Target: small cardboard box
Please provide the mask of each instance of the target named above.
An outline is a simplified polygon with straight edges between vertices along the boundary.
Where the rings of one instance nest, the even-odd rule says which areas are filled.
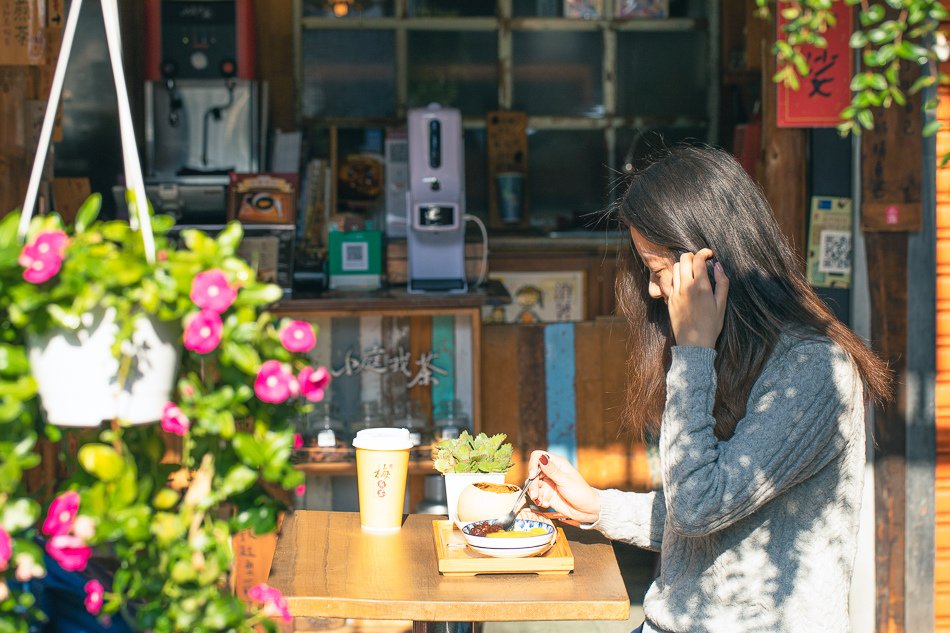
[[[329,285],[331,289],[353,288],[364,289],[372,289],[379,288],[381,284],[382,261],[382,231],[362,230],[345,232],[335,231],[329,232]]]

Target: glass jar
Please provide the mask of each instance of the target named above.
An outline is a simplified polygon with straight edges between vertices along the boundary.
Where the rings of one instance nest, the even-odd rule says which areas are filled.
[[[358,431],[373,428],[379,428],[388,426],[379,403],[376,401],[362,401],[360,404],[360,416],[356,419],[352,421],[350,426],[352,435],[355,436]]]
[[[398,402],[393,405],[393,413],[392,426],[399,428],[405,428],[409,430],[411,439],[414,448],[429,444],[431,440],[430,434],[426,417],[422,414],[422,408],[419,402],[407,400],[406,401]]]
[[[326,402],[319,402],[314,405],[314,409],[308,416],[308,428],[312,441],[312,445],[318,448],[341,448],[347,445],[347,438],[343,422],[333,416],[330,404]]]
[[[435,409],[434,430],[434,441],[438,442],[447,439],[456,439],[460,436],[461,432],[466,430],[471,432],[471,424],[468,416],[464,411],[461,400],[449,400],[439,402]]]

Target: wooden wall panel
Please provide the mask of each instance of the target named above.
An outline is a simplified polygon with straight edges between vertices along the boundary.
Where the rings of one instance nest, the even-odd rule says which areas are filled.
[[[526,460],[532,450],[546,448],[555,438],[559,445],[576,447],[576,467],[594,487],[633,490],[648,490],[654,481],[643,444],[630,440],[620,427],[627,353],[624,324],[621,319],[605,319],[569,324],[494,324],[484,326],[482,381],[484,392],[482,429],[487,433],[507,433],[515,448],[516,464],[507,478],[511,483],[520,483],[526,475]],[[564,384],[553,390],[547,374],[560,365],[549,356],[563,351],[544,345],[545,335],[563,335],[566,328],[573,329],[573,385],[574,415],[565,417],[552,406],[551,393],[563,391]],[[573,426],[574,437],[565,439],[562,434]]]
[[[936,441],[937,459],[935,512],[936,516],[936,542],[934,580],[934,591],[935,631],[950,631],[950,166],[937,169],[936,215],[937,309],[936,321],[937,369],[935,393],[936,419]],[[950,150],[950,90],[944,88],[939,92],[940,102],[938,117],[945,125],[937,134],[937,156],[938,166],[943,154]],[[944,67],[942,72],[950,72],[950,67]]]
[[[760,49],[764,58],[762,75],[763,151],[763,172],[760,179],[780,228],[791,243],[803,263],[806,246],[806,228],[808,205],[806,195],[806,129],[778,128],[776,122],[777,87],[772,81],[776,66],[775,56],[771,52],[775,37],[775,27],[770,23],[765,35],[767,43]]]

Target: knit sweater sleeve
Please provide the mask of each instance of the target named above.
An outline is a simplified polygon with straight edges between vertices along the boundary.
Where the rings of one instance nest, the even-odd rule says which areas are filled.
[[[645,493],[627,492],[611,489],[599,490],[601,505],[600,516],[596,522],[582,527],[596,529],[612,540],[619,540],[648,550],[659,551],[662,540],[666,511],[662,490]]]
[[[838,454],[855,435],[855,429],[848,428],[852,410],[862,397],[860,381],[847,355],[827,339],[814,341],[798,341],[771,358],[751,391],[744,417],[739,420],[733,438],[720,442],[712,432],[715,422],[712,413],[716,390],[713,349],[675,345],[672,349],[672,364],[667,376],[667,399],[661,425],[660,450],[667,517],[670,529],[687,537],[714,533],[747,516],[798,483],[812,476]]]

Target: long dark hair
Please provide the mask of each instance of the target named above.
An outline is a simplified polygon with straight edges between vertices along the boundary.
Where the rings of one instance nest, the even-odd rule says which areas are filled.
[[[890,394],[890,373],[884,362],[868,348],[860,338],[838,320],[807,283],[799,260],[779,229],[761,189],[728,153],[710,148],[678,146],[633,175],[626,193],[613,212],[623,229],[635,228],[646,239],[675,253],[711,248],[731,282],[723,329],[716,345],[717,353],[715,363],[718,384],[713,414],[716,420],[715,433],[719,439],[729,439],[745,412],[747,398],[782,333],[799,333],[803,336],[826,336],[848,353],[863,381],[867,397],[883,403]],[[621,254],[621,272],[617,280],[618,301],[631,329],[631,352],[628,362],[628,391],[624,422],[637,437],[658,430],[665,399],[665,374],[670,361],[671,329],[665,304],[648,296],[649,272],[632,247]]]

